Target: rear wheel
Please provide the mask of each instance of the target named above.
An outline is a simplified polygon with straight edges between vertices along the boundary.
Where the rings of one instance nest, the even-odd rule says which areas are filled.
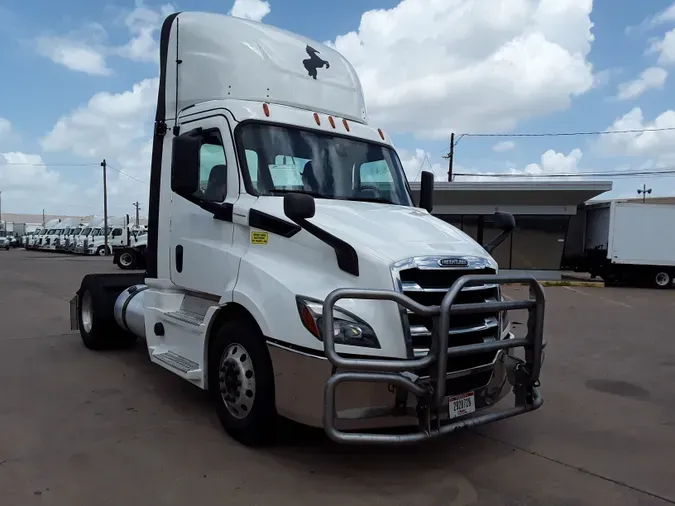
[[[221,423],[230,436],[246,446],[257,446],[268,445],[274,441],[277,416],[275,402],[274,375],[270,356],[263,335],[254,323],[244,320],[233,320],[222,325],[213,338],[209,348],[208,370],[209,390]]]
[[[665,289],[671,287],[673,279],[671,273],[661,270],[657,270],[654,274],[653,279],[653,283],[656,288]]]
[[[130,269],[135,269],[138,263],[137,256],[134,251],[130,250],[128,251],[124,251],[120,254],[119,259],[119,264],[120,268],[125,270]]]
[[[78,309],[77,313],[80,333],[83,344],[89,349],[98,350],[132,347],[136,341],[136,336],[121,329],[114,320],[114,306],[116,298],[126,286],[122,286],[115,290],[105,289],[100,279],[93,276],[86,276],[83,281],[78,296]]]

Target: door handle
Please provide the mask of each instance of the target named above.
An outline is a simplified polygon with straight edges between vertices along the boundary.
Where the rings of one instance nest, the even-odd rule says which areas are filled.
[[[175,249],[175,258],[176,268],[177,272],[181,273],[183,269],[184,250],[182,245],[177,245]]]

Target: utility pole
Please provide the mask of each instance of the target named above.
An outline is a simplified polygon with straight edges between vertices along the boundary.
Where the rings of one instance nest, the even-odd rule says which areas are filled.
[[[44,228],[45,224],[45,212],[43,208],[42,213],[42,225]]]
[[[107,181],[106,172],[107,164],[104,158],[101,164],[103,170],[103,182],[104,204],[104,239],[105,255],[109,254],[108,253],[108,223],[107,200]]]
[[[0,191],[0,229],[4,228],[2,226],[2,191]]]
[[[638,195],[642,194],[642,202],[645,203],[646,201],[646,196],[647,194],[651,194],[652,190],[651,188],[647,189],[646,184],[643,184],[643,188],[637,190]]]
[[[453,132],[451,135],[450,145],[450,149],[449,153],[447,157],[449,161],[448,172],[448,181],[451,182],[453,177],[453,167],[454,155],[455,139],[455,135]]]
[[[137,201],[134,203],[133,204],[136,210],[136,216],[135,223],[136,227],[139,227],[139,215],[140,205],[138,201]]]

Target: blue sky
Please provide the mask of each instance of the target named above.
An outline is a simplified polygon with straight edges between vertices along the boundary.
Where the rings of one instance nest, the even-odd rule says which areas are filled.
[[[423,168],[434,170],[442,179],[450,133],[562,132],[675,127],[675,85],[671,73],[675,68],[675,4],[670,0],[631,1],[551,0],[448,0],[443,5],[429,0],[313,0],[239,0],[232,14],[259,19],[321,41],[331,41],[355,66],[362,77],[371,119],[392,135],[411,179]],[[4,77],[0,83],[0,183],[4,212],[45,212],[83,215],[100,212],[100,162],[103,157],[111,164],[110,195],[112,213],[130,212],[133,199],[146,203],[149,166],[149,127],[154,107],[158,58],[151,45],[164,14],[173,9],[230,13],[232,0],[193,0],[189,3],[122,0],[95,2],[81,0],[31,1],[5,0],[0,8],[0,60]],[[463,137],[456,146],[455,171],[471,173],[529,173],[538,178],[545,174],[675,168],[675,131],[636,134],[523,138]],[[645,181],[656,194],[675,195],[675,177],[616,178],[614,195],[632,195]]]

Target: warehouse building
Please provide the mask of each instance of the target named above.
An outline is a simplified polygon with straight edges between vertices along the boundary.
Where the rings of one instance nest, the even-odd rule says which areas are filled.
[[[542,279],[559,279],[564,248],[571,216],[576,214],[578,206],[613,189],[611,181],[487,181],[473,182],[467,181],[435,182],[433,214],[464,231],[478,242],[484,244],[500,233],[492,225],[491,216],[496,210],[512,213],[516,219],[517,227],[512,236],[495,249],[493,255],[502,269],[516,271],[527,271]],[[411,186],[415,202],[419,199],[420,182],[412,182]]]

